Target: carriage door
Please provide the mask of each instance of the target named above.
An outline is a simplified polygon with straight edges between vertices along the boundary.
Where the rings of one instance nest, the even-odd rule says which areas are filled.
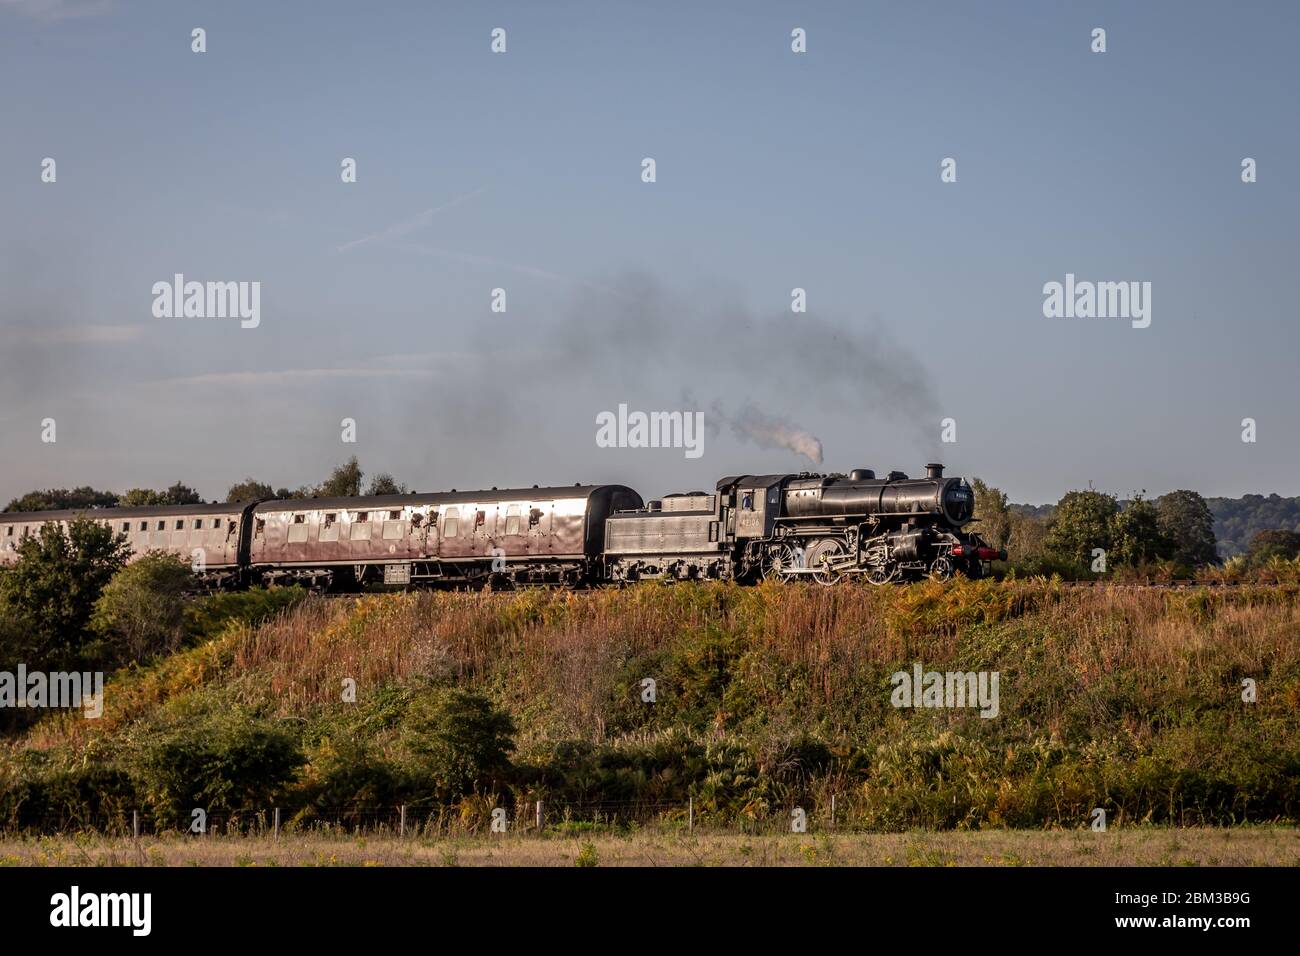
[[[528,553],[535,555],[546,555],[551,549],[551,543],[550,532],[553,501],[536,501],[529,504],[527,515],[527,527]]]
[[[421,557],[435,556],[437,552],[437,510],[435,506],[430,506],[426,511],[413,511],[412,516],[413,533]]]

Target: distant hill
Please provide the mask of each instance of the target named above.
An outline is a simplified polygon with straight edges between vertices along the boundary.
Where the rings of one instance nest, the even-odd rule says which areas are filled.
[[[1285,497],[1274,494],[1265,495],[1249,494],[1239,498],[1211,497],[1205,499],[1215,519],[1214,530],[1220,555],[1228,557],[1245,552],[1250,540],[1257,532],[1267,530],[1284,530],[1300,532],[1300,497]],[[1010,504],[1009,508],[1017,513],[1045,520],[1050,519],[1055,505]]]
[[[1267,530],[1300,531],[1300,497],[1283,497],[1276,494],[1267,495],[1250,494],[1239,498],[1207,498],[1206,502],[1215,518],[1214,528],[1220,554],[1226,557],[1245,552],[1250,540],[1256,532]]]

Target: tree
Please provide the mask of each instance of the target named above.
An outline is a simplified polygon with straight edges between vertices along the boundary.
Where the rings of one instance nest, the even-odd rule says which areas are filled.
[[[140,488],[129,489],[120,499],[119,506],[128,507],[197,504],[204,502],[196,490],[178,481],[164,491]]]
[[[27,512],[49,510],[80,510],[116,506],[119,497],[111,492],[95,490],[87,485],[70,490],[66,489],[53,489],[29,492],[10,501],[4,510],[8,512]]]
[[[1063,559],[1084,567],[1091,566],[1093,549],[1111,550],[1112,519],[1119,510],[1115,496],[1089,489],[1085,491],[1070,491],[1062,498],[1055,508],[1045,541],[1047,549]]]
[[[164,504],[173,505],[200,504],[205,500],[196,490],[178,481],[163,492]]]
[[[25,535],[17,546],[18,561],[0,579],[0,614],[10,615],[19,620],[20,645],[7,649],[34,669],[61,669],[85,663],[82,655],[93,655],[93,646],[88,645],[88,625],[98,598],[115,573],[125,566],[130,552],[127,537],[80,515],[69,522],[67,532],[58,521],[44,524],[38,535]]]
[[[1160,530],[1172,545],[1172,558],[1179,563],[1193,567],[1217,563],[1217,550],[1213,515],[1204,498],[1196,492],[1187,490],[1177,490],[1162,496],[1156,501]]]
[[[1277,529],[1300,532],[1300,497],[1282,497],[1276,494],[1266,495],[1248,494],[1238,499],[1209,497],[1206,502],[1215,518],[1215,532],[1220,551],[1226,556],[1247,553],[1252,536],[1260,531]]]
[[[1151,561],[1166,559],[1172,555],[1174,546],[1171,540],[1165,536],[1160,527],[1158,508],[1137,494],[1133,500],[1111,517],[1111,547],[1108,553],[1108,560],[1113,563],[1136,567]]]
[[[1046,550],[1046,540],[1048,529],[1048,522],[1035,516],[1011,510],[1008,516],[1010,529],[1006,546],[1010,560],[1014,562],[1040,555]]]
[[[133,488],[127,490],[120,498],[119,503],[120,507],[151,507],[165,504],[164,494],[153,489]]]
[[[976,478],[970,483],[975,494],[974,518],[978,520],[978,532],[992,547],[1000,550],[1007,548],[1012,532],[1011,514],[1008,509],[1007,496],[997,488],[988,485],[980,479]]]
[[[406,485],[397,483],[390,473],[379,473],[372,478],[366,493],[370,495],[406,494],[407,490]]]
[[[178,556],[155,551],[139,559],[116,573],[95,602],[90,624],[93,631],[103,639],[113,660],[119,663],[139,662],[178,649],[183,639],[184,595],[193,583],[193,575],[189,566]]]
[[[1293,560],[1300,556],[1300,532],[1280,530],[1266,530],[1258,532],[1251,538],[1247,553],[1248,562],[1253,566],[1264,565],[1274,558]]]
[[[442,801],[451,801],[498,781],[510,767],[509,755],[515,748],[513,738],[516,728],[509,714],[494,707],[490,700],[480,695],[455,688],[443,688],[431,692],[413,703],[403,726],[403,735],[407,750],[414,758],[417,769],[426,775]]]
[[[285,496],[277,494],[270,485],[256,480],[251,477],[245,479],[231,486],[227,493],[225,501],[229,503],[260,499],[266,499]]]
[[[361,492],[361,482],[363,474],[355,455],[345,463],[335,468],[325,482],[317,488],[316,493],[323,497],[358,496]]]

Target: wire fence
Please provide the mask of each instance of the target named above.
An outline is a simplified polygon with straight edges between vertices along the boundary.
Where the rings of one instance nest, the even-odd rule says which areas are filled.
[[[579,804],[539,800],[497,806],[482,800],[453,805],[380,807],[365,805],[329,807],[317,806],[230,811],[193,808],[187,817],[136,809],[107,814],[50,814],[27,816],[19,823],[0,825],[2,835],[32,834],[53,835],[92,833],[121,839],[168,835],[262,837],[276,838],[302,833],[404,837],[438,837],[484,833],[544,835],[595,829],[620,829],[653,826],[689,832],[700,830],[752,833],[768,833],[866,829],[852,826],[838,797],[821,806],[779,808],[758,806],[720,808],[700,804],[692,797],[684,801],[604,800]]]

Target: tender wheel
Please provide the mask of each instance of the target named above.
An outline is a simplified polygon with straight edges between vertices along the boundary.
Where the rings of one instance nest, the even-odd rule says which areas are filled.
[[[951,558],[944,556],[939,556],[932,563],[929,570],[929,576],[932,580],[943,581],[949,580],[954,576],[955,568]]]
[[[823,539],[810,547],[806,553],[806,563],[809,568],[816,569],[811,577],[818,583],[824,585],[832,585],[841,578],[841,572],[831,566],[842,560],[847,553],[847,548],[844,542],[838,539]]]

